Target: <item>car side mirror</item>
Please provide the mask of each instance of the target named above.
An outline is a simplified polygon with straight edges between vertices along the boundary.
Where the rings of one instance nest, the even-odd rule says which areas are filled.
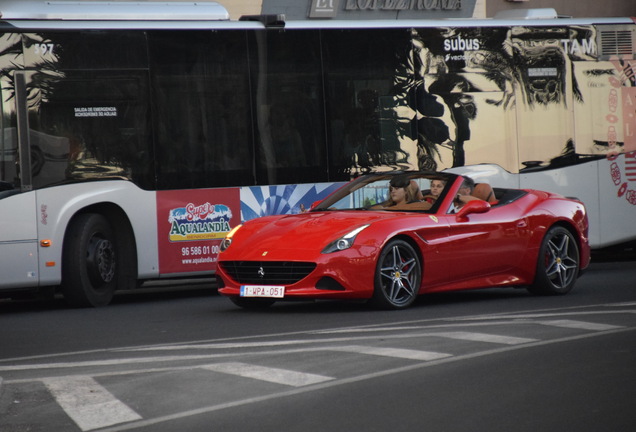
[[[471,200],[466,203],[458,212],[456,215],[456,220],[459,222],[465,222],[469,220],[468,216],[471,214],[487,213],[490,210],[491,206],[488,202],[481,200]]]

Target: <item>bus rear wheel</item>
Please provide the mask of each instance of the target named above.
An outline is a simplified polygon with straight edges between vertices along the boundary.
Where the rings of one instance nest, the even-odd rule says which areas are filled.
[[[77,216],[72,222],[68,229],[65,237],[62,268],[62,291],[66,302],[73,307],[100,307],[109,304],[113,297],[117,284],[119,268],[118,264],[117,243],[112,226],[103,215],[89,213]]]

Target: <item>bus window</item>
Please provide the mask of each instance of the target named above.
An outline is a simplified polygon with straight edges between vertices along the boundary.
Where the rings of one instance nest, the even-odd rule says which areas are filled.
[[[244,32],[156,32],[149,33],[149,47],[155,112],[158,182],[158,189],[169,189],[247,185],[253,183],[251,156],[251,138],[246,46]]]
[[[563,50],[561,40],[569,37],[567,28],[541,28],[513,27],[511,40],[514,47],[520,76],[524,78],[518,91],[526,103],[517,103],[517,127],[519,139],[519,158],[521,163],[527,167],[546,162],[564,153],[574,135],[574,122],[572,109],[573,95],[567,90],[573,87],[570,67],[567,55]]]
[[[3,76],[0,80],[0,181],[0,197],[5,196],[20,188],[20,183],[17,170],[18,157],[17,136],[15,120],[15,113],[13,109],[14,104],[5,104],[4,101],[10,100],[10,96],[6,94],[6,89],[10,88],[6,79]]]
[[[327,181],[324,128],[324,112],[323,107],[319,34],[316,30],[305,30],[292,33],[270,30],[253,32],[250,39],[251,71],[254,84],[256,125],[258,125],[257,167],[257,182],[273,184],[322,181]]]
[[[16,193],[21,187],[21,181],[19,177],[18,160],[19,156],[17,135],[16,98],[14,83],[15,78],[8,73],[3,73],[0,77],[0,198]],[[0,45],[4,53],[11,53],[10,60],[7,59],[8,55],[0,56],[1,65],[3,69],[16,65],[21,65],[23,61],[21,50],[22,40],[20,34],[3,33],[0,37]]]
[[[117,69],[147,69],[147,55],[145,45],[145,37],[144,32],[116,30],[87,30],[85,31],[74,31],[27,33],[23,34],[24,56],[26,65],[55,76],[59,70],[94,70]]]
[[[33,182],[37,188],[62,182],[104,178],[124,178],[134,180],[142,187],[150,189],[150,172],[147,115],[147,87],[145,74],[132,71],[119,72],[115,71],[67,71],[64,78],[48,84],[47,95],[40,104],[39,116],[31,115],[31,146],[39,149],[40,164],[33,163]]]
[[[329,150],[333,174],[332,179],[346,179],[357,173],[370,170],[375,166],[386,165],[406,169],[410,160],[415,161],[416,153],[401,147],[401,140],[414,141],[410,123],[400,124],[395,114],[401,102],[395,96],[396,75],[400,74],[400,66],[406,63],[410,49],[410,32],[404,29],[394,29],[378,32],[371,30],[339,30],[323,30],[323,42],[326,91],[327,123],[330,134]],[[405,106],[409,101],[403,100]]]
[[[60,33],[24,34],[25,58],[29,66],[39,66],[38,70],[30,75],[27,84],[29,95],[29,117],[33,186],[39,188],[66,182],[74,182],[87,179],[122,178],[134,180],[143,188],[152,188],[152,168],[149,141],[147,73],[132,68],[144,66],[143,56],[139,59],[143,40],[138,33],[112,32],[105,34],[100,32]],[[95,51],[95,46],[111,47]],[[114,40],[118,46],[108,43]]]

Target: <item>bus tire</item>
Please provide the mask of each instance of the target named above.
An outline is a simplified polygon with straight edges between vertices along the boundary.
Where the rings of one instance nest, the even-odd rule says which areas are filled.
[[[116,236],[110,223],[103,215],[92,213],[87,213],[76,216],[70,225],[65,236],[62,267],[62,292],[67,303],[74,307],[99,307],[108,305],[112,299],[117,285],[119,268],[118,263]]]

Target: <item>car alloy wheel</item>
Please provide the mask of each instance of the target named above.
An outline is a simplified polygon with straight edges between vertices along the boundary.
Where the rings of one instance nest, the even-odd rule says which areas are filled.
[[[419,258],[414,248],[405,241],[396,239],[389,242],[381,252],[376,268],[375,287],[372,301],[379,306],[384,308],[397,309],[405,308],[412,304],[419,292],[421,277],[421,266]]]
[[[541,246],[536,269],[535,280],[533,284],[529,289],[532,292],[538,294],[565,294],[572,289],[578,276],[580,262],[578,245],[575,238],[570,231],[561,226],[556,226],[551,228],[545,236]]]

